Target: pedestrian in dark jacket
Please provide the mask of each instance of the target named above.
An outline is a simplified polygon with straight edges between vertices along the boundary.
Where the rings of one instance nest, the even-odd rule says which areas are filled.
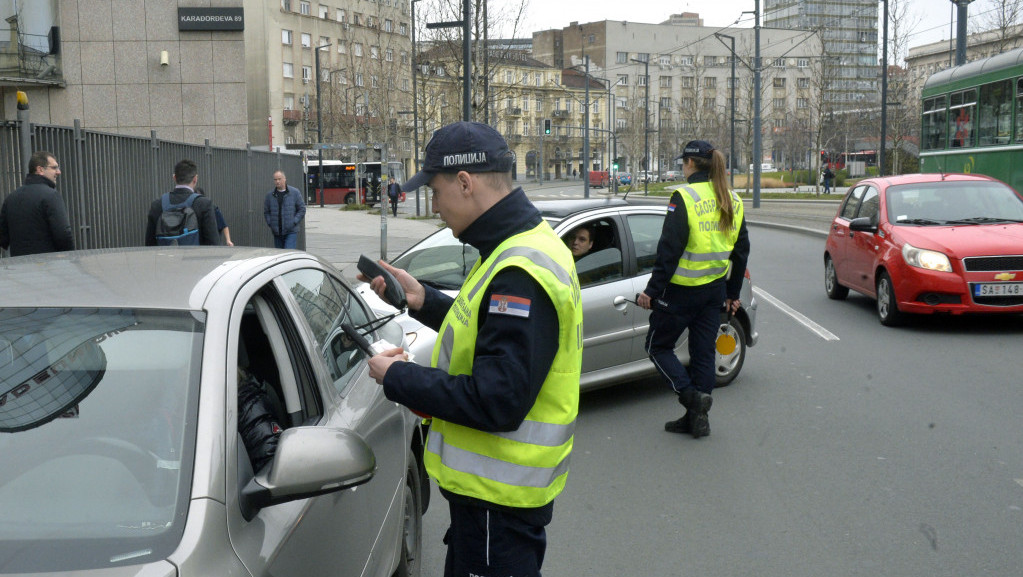
[[[191,206],[196,215],[199,226],[199,245],[220,245],[220,234],[217,227],[214,205],[210,199],[200,193]],[[185,202],[190,195],[197,192],[198,175],[197,166],[193,161],[185,159],[178,162],[174,168],[175,189],[169,193],[169,200],[171,204],[179,204]],[[147,220],[147,227],[145,235],[145,246],[157,246],[158,242],[156,234],[157,224],[163,211],[161,194],[151,205]]]
[[[393,216],[396,217],[397,215],[398,204],[401,191],[401,188],[392,175],[389,179],[388,190],[388,196],[390,200]]]
[[[264,202],[264,216],[266,223],[270,228],[274,237],[275,248],[295,249],[297,244],[297,234],[306,211],[306,207],[301,192],[296,188],[286,184],[286,175],[278,169],[273,175],[275,186],[266,196]]]
[[[74,250],[72,230],[62,197],[56,190],[56,177],[62,173],[55,157],[47,151],[37,151],[30,157],[29,172],[22,186],[9,195],[0,208],[0,247],[9,250],[11,256]]]

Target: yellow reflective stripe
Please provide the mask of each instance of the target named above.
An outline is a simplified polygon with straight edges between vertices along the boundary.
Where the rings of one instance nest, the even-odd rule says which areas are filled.
[[[454,346],[454,330],[450,324],[443,328],[443,334],[438,336],[439,341],[441,346],[435,367],[448,371]]]
[[[445,443],[443,435],[435,431],[431,431],[428,437],[428,451],[438,456],[443,466],[459,472],[509,485],[523,487],[547,488],[553,484],[556,479],[568,471],[569,457],[567,456],[554,467],[534,467],[511,463],[480,454]]]
[[[574,433],[575,421],[563,425],[526,420],[520,424],[517,430],[508,432],[494,432],[490,434],[506,439],[522,443],[551,447],[558,447],[570,441]]]
[[[571,286],[571,274],[544,252],[528,247],[517,246],[506,249],[492,262],[488,269],[473,288],[468,293],[468,300],[473,300],[477,292],[488,284],[495,268],[502,262],[512,257],[525,257],[538,267],[543,268],[551,272],[559,282]]]

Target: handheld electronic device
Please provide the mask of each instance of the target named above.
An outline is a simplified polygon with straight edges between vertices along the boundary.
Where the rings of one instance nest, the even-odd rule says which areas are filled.
[[[382,276],[385,280],[386,286],[384,297],[390,304],[400,310],[404,309],[407,305],[407,301],[405,293],[402,287],[395,277],[388,271],[378,264],[377,261],[363,254],[361,255],[357,264],[358,270],[371,281],[378,276]]]

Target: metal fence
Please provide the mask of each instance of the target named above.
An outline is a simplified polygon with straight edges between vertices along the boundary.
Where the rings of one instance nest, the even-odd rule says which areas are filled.
[[[150,139],[83,130],[76,120],[74,127],[31,125],[31,150],[47,150],[55,156],[62,169],[56,187],[63,197],[74,233],[76,249],[143,246],[149,206],[159,195],[174,189],[173,167],[181,159],[190,159],[198,165],[199,185],[223,213],[235,245],[273,247],[273,238],[263,218],[263,199],[273,187],[272,174],[278,169],[284,171],[289,183],[305,193],[303,167],[300,157],[271,152],[225,148],[160,140],[153,131]],[[21,184],[25,177],[19,137],[19,122],[0,123],[0,203]],[[298,248],[305,248],[304,224],[298,236]]]

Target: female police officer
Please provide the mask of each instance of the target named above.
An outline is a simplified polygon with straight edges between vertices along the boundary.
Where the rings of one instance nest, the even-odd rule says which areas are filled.
[[[675,191],[670,199],[657,250],[657,259],[647,286],[636,302],[642,307],[652,310],[645,348],[658,370],[673,388],[686,411],[683,417],[665,424],[665,431],[690,434],[695,438],[709,435],[710,429],[707,413],[711,406],[715,377],[715,343],[722,303],[733,313],[740,308],[739,298],[750,246],[740,198],[728,190],[724,155],[706,141],[698,140],[687,143],[680,158],[687,185]],[[673,351],[682,331],[688,328],[689,369],[681,364]]]

